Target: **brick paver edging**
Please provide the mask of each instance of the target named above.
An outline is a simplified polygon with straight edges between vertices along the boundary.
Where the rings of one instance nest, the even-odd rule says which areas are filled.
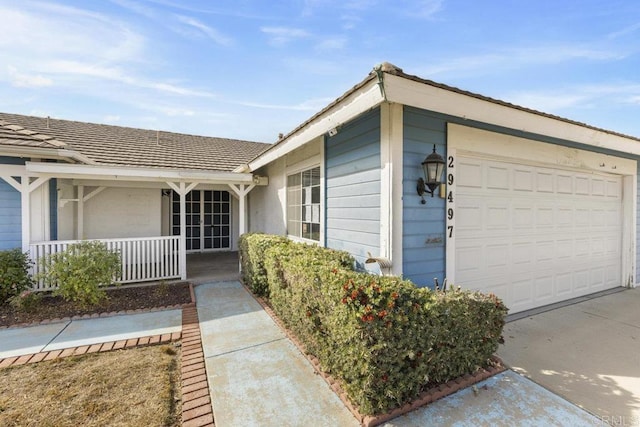
[[[423,392],[414,400],[387,413],[373,416],[360,414],[356,406],[352,404],[337,380],[322,370],[318,359],[314,356],[307,353],[305,347],[297,338],[282,322],[263,298],[256,296],[247,286],[243,284],[245,288],[263,308],[288,337],[307,360],[311,363],[315,370],[327,383],[332,390],[336,393],[343,403],[360,423],[363,427],[371,427],[376,426],[395,418],[468,387],[506,370],[505,366],[497,356],[492,356],[493,367],[481,368],[472,374],[468,374],[431,388]]]
[[[150,336],[125,340],[114,341],[86,346],[83,346],[0,359],[0,368],[15,366],[73,356],[151,345],[166,344],[171,342],[182,341],[181,363],[182,427],[214,426],[213,415],[206,372],[193,285],[190,284],[191,303],[169,308],[182,308],[182,332]],[[104,317],[113,313],[107,313],[96,317]],[[152,309],[146,311],[156,311],[159,309]],[[131,313],[143,312],[136,310]]]
[[[182,358],[181,367],[182,389],[182,427],[214,426],[213,412],[202,344],[197,310],[195,302],[183,307],[182,316]],[[195,300],[192,287],[192,300]]]

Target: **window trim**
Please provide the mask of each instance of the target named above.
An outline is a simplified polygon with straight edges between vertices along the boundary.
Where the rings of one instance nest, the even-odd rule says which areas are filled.
[[[324,200],[325,189],[324,180],[324,173],[322,165],[318,163],[317,159],[307,159],[309,160],[297,165],[299,167],[289,169],[285,171],[285,224],[287,237],[292,240],[302,242],[324,246],[325,223]],[[319,168],[319,182],[320,194],[319,207],[320,211],[318,240],[307,238],[289,233],[289,188],[288,181],[290,176],[296,175],[300,175],[302,181],[302,173]],[[300,218],[302,218],[302,212],[300,212]]]

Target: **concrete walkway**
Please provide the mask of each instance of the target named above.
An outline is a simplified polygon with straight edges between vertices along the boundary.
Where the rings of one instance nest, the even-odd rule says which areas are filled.
[[[216,427],[267,425],[290,426],[311,425],[334,426],[355,426],[359,424],[320,376],[316,375],[311,365],[290,342],[263,309],[238,282],[220,282],[198,285],[195,289],[206,366]],[[518,425],[597,425],[598,420],[588,413],[514,372],[508,371],[477,384],[475,389],[468,388],[387,423],[389,427],[436,425],[455,425],[466,426],[489,425],[503,426]]]
[[[197,286],[195,290],[206,366],[214,412],[215,423],[217,427],[264,425],[292,426],[311,425],[336,426],[358,426],[356,420],[320,376],[315,375],[313,368],[273,322],[269,316],[238,282],[216,282]]]
[[[155,335],[170,334],[181,331],[182,325],[182,309],[175,309],[142,313],[118,315],[106,317],[73,320],[32,326],[0,329],[0,359],[76,347],[87,346],[100,343],[125,340]]]

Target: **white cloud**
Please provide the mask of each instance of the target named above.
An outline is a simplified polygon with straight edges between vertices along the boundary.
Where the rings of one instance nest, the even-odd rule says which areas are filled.
[[[631,34],[639,30],[640,30],[640,22],[639,22],[635,24],[624,28],[615,32],[613,32],[607,35],[607,38],[611,40],[614,39]]]
[[[52,80],[41,75],[37,75],[20,73],[15,67],[9,65],[8,70],[9,78],[12,85],[16,87],[21,87],[34,88],[50,86],[54,83]]]
[[[224,46],[228,46],[232,44],[232,39],[224,35],[217,30],[201,22],[194,18],[183,16],[177,16],[178,20],[183,24],[198,31],[198,33],[203,34],[218,44]]]
[[[422,0],[418,1],[409,1],[406,9],[405,10],[407,15],[418,18],[427,19],[433,18],[443,7],[443,0]],[[404,2],[399,3],[403,4]]]
[[[106,115],[108,116],[104,116],[102,120],[106,123],[115,123],[120,122],[121,118],[121,116],[117,115]]]
[[[640,103],[640,83],[624,83],[618,84],[604,83],[602,84],[582,85],[552,90],[532,91],[519,91],[505,95],[505,99],[513,103],[546,112],[557,112],[570,109],[579,109],[592,108],[598,105],[606,105],[610,107],[616,104]]]
[[[130,97],[132,88],[158,94],[186,97],[209,98],[216,97],[212,93],[185,86],[165,78],[154,78],[149,76],[150,64],[157,65],[148,55],[154,51],[147,49],[148,39],[131,25],[105,15],[72,7],[26,1],[21,3],[29,7],[12,7],[8,5],[0,6],[0,15],[5,20],[0,45],[4,63],[9,64],[6,70],[0,70],[0,81],[4,80],[13,86],[44,88],[50,86],[67,89],[71,94],[80,92],[84,95],[104,96],[106,90]],[[211,38],[218,36],[213,29],[195,20],[184,18],[184,25],[188,25]],[[226,39],[218,37],[217,42],[226,43]],[[104,88],[107,83],[113,84],[108,89]]]
[[[496,69],[504,70],[509,69],[516,69],[524,66],[552,64],[575,60],[604,61],[614,61],[624,59],[629,53],[613,49],[589,47],[581,45],[559,44],[558,45],[528,46],[496,49],[485,54],[472,55],[438,60],[426,67],[419,68],[415,73],[422,76],[428,77],[446,74],[450,77],[452,73],[465,74],[472,73],[476,75],[484,73],[495,73]]]
[[[341,50],[346,47],[348,41],[346,37],[331,37],[333,38],[328,38],[321,41],[315,46],[316,50],[321,51],[332,51]]]
[[[287,27],[262,27],[261,31],[269,37],[269,43],[274,46],[283,46],[295,40],[311,37],[309,33],[303,29]]]
[[[273,104],[267,104],[252,102],[244,102],[240,101],[231,103],[238,105],[262,109],[273,110],[307,111],[317,112],[333,100],[330,98],[318,98],[316,99],[311,99],[298,104],[289,105]]]

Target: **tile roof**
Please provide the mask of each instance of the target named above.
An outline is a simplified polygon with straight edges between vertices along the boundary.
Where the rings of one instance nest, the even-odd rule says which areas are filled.
[[[55,119],[4,113],[0,113],[0,146],[5,145],[47,148],[64,148],[76,151],[99,164],[123,166],[232,171],[240,165],[248,162],[270,146],[270,144],[223,138],[198,136],[159,131]]]
[[[30,130],[2,119],[0,119],[0,145],[5,145],[29,147],[40,148],[47,148],[54,149],[63,148],[67,145],[50,136],[41,134],[37,132]]]

